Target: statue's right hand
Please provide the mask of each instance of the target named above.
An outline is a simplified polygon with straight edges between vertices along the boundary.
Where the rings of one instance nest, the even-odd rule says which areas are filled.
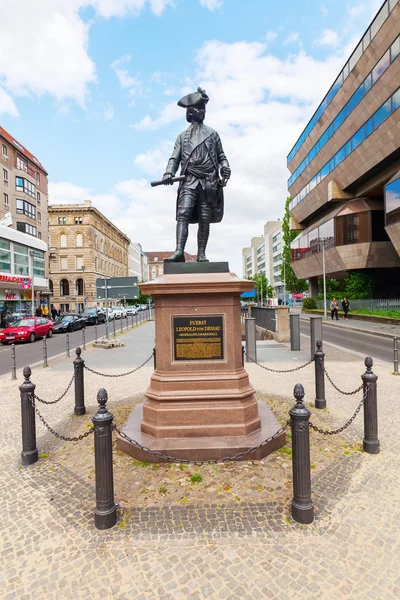
[[[165,185],[173,185],[172,178],[173,178],[172,174],[167,172],[166,174],[165,172],[162,178],[164,186]]]

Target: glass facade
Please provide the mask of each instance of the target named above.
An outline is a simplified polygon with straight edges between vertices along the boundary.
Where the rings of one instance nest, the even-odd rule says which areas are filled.
[[[372,70],[351,97],[310,151],[297,168],[288,180],[288,188],[294,183],[317,154],[325,145],[365,96],[368,92],[399,54],[400,40],[399,36]]]
[[[322,168],[300,192],[294,197],[289,206],[290,211],[300,202],[304,199],[311,190],[331,172],[350,154],[398,108],[400,104],[400,87],[374,114],[346,143]]]
[[[0,239],[0,272],[7,273],[11,273],[11,251],[10,242],[4,239]]]
[[[399,177],[385,186],[385,219],[386,225],[389,225],[400,222],[400,175]]]
[[[398,0],[386,0],[371,25],[354,51],[348,61],[309,122],[287,157],[287,163],[289,164],[315,126],[318,121],[341,87],[343,83],[378,31],[396,4]]]

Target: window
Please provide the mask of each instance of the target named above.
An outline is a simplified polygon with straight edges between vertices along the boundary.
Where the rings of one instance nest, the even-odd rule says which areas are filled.
[[[68,280],[64,279],[63,278],[60,282],[60,296],[69,296],[69,284]]]
[[[17,169],[24,170],[26,173],[28,170],[28,165],[27,161],[18,155],[17,156]]]
[[[369,231],[369,215],[372,214],[368,211],[364,212],[336,217],[336,245],[338,246],[371,241],[370,240]]]
[[[76,295],[81,296],[83,296],[84,292],[84,282],[82,278],[80,278],[76,280]]]
[[[3,181],[5,185],[8,185],[8,171],[5,169],[3,169]]]
[[[38,239],[42,239],[42,235],[41,232],[37,232],[39,233],[37,235]]]
[[[83,247],[83,237],[81,233],[78,233],[76,236],[75,240],[76,242],[76,247]]]
[[[16,210],[17,214],[23,214],[33,219],[36,219],[36,207],[25,200],[17,199],[16,202]]]
[[[7,207],[8,209],[9,205],[9,197],[7,193],[5,193],[3,194],[4,200],[4,204],[5,208]]]
[[[82,217],[75,217],[74,220],[75,224],[82,224]]]
[[[377,64],[372,71],[372,83],[375,84],[378,79],[379,79],[385,70],[389,67],[390,63],[390,50],[388,50],[382,58]]]
[[[45,277],[45,261],[44,252],[36,250],[32,250],[31,253],[32,266],[33,270],[33,274],[43,278]]]
[[[37,235],[37,231],[36,227],[32,226],[32,225],[20,222],[17,222],[17,230],[28,234],[36,237]]]
[[[65,217],[58,217],[58,224],[65,225],[67,224],[67,218]]]
[[[41,214],[38,210],[37,215],[37,220],[40,225],[41,223]]]
[[[50,278],[49,281],[49,290],[52,295],[53,295],[54,291],[53,282]]]
[[[11,253],[10,242],[4,239],[0,239],[0,272],[11,273]]]
[[[61,234],[60,237],[60,248],[67,248],[67,238],[66,234]]]
[[[3,144],[2,147],[2,154],[3,158],[6,158],[7,160],[8,154],[7,146]]]
[[[36,197],[36,189],[34,185],[30,182],[24,178],[20,177],[16,177],[16,190],[18,191],[22,191],[27,194],[34,198]]]
[[[29,247],[15,243],[13,244],[14,264],[14,272],[19,275],[30,275],[30,269],[28,252],[28,248]]]
[[[38,190],[36,194],[37,204],[39,204],[40,206],[41,202],[40,192],[38,192]]]
[[[76,268],[77,270],[81,270],[84,265],[84,261],[82,256],[78,257],[76,257]]]
[[[387,119],[391,112],[391,105],[390,98],[388,101],[377,110],[373,117],[374,130],[378,127]]]
[[[393,62],[400,52],[400,37],[398,37],[393,43],[390,49],[391,59],[392,63]]]
[[[384,188],[385,200],[386,225],[390,225],[394,223],[398,223],[400,220],[400,178],[398,178],[393,181],[388,183]]]
[[[68,258],[66,257],[60,257],[60,270],[67,270],[68,268]]]
[[[39,186],[40,183],[40,174],[37,170],[36,175],[36,181]]]

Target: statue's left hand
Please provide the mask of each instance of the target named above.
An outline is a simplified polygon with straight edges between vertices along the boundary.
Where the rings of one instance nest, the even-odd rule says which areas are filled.
[[[224,165],[221,169],[221,175],[223,179],[227,180],[230,178],[231,174],[231,170],[229,167],[225,166]]]

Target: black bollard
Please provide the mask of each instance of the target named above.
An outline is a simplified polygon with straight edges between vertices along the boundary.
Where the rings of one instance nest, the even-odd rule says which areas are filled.
[[[96,497],[95,520],[95,528],[102,530],[112,528],[116,523],[116,507],[114,499],[113,472],[112,447],[112,427],[113,415],[107,411],[106,405],[108,397],[106,390],[102,388],[97,395],[97,400],[100,406],[99,410],[92,419],[94,426],[95,473],[96,479]]]
[[[398,340],[397,336],[394,336],[393,340],[394,360],[394,368],[393,375],[399,375],[398,364]]]
[[[314,518],[314,509],[311,494],[310,455],[309,428],[309,420],[311,413],[305,406],[303,402],[304,394],[304,387],[300,384],[296,384],[294,388],[294,396],[296,399],[296,404],[289,412],[291,418],[292,442],[293,493],[292,506],[292,517],[296,522],[304,524],[309,524],[313,522]]]
[[[43,338],[43,367],[48,367],[47,354],[47,343],[46,338]]]
[[[11,347],[11,364],[12,376],[12,380],[16,380],[17,379],[16,372],[16,355],[15,344],[12,344]]]
[[[156,370],[156,347],[154,347],[153,350],[153,356],[154,366],[154,370]]]
[[[66,347],[67,357],[70,357],[70,347],[69,332],[67,332],[66,335]]]
[[[20,386],[21,408],[22,436],[22,446],[21,459],[24,466],[30,465],[38,461],[38,450],[36,446],[36,435],[35,414],[35,410],[32,403],[34,392],[36,386],[30,380],[31,372],[31,368],[28,366],[23,369],[23,375],[25,379],[24,383]]]
[[[322,409],[326,408],[325,387],[324,357],[325,355],[322,349],[322,341],[318,340],[316,343],[317,349],[314,354],[315,370],[315,391],[316,395],[315,404],[315,408]]]
[[[377,403],[377,375],[372,372],[373,361],[371,357],[366,357],[365,360],[366,371],[361,377],[363,381],[363,394],[365,395],[364,404],[364,431],[363,448],[365,452],[372,454],[379,454],[380,450],[380,443],[378,437],[378,426]]]
[[[76,357],[74,361],[73,361],[75,377],[74,383],[75,387],[75,399],[74,414],[78,416],[86,414],[86,411],[84,401],[84,361],[81,357],[81,349],[79,346],[76,350]]]

